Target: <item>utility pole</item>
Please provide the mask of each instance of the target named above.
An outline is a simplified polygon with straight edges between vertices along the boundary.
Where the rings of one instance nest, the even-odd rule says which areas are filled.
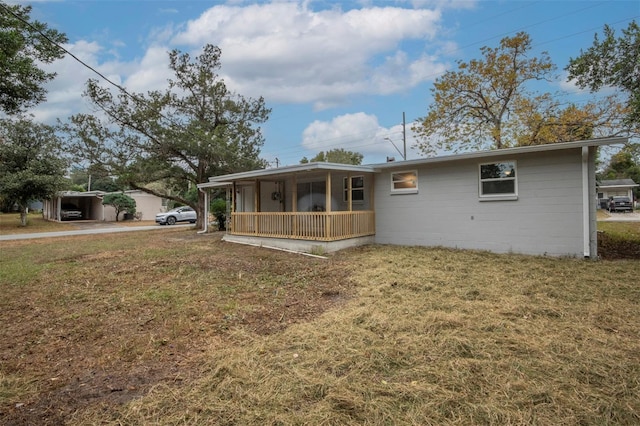
[[[403,153],[403,158],[406,162],[407,158],[406,141],[406,123],[405,114],[404,110],[402,114],[403,120],[403,148],[404,155]]]
[[[403,112],[402,131],[403,137],[402,135],[403,143],[403,149],[402,153],[395,144],[389,137],[385,137],[384,139],[389,141],[394,147],[399,154],[402,155],[403,160],[407,160],[406,136],[406,123],[405,112]],[[387,157],[387,161],[389,161],[389,157]]]

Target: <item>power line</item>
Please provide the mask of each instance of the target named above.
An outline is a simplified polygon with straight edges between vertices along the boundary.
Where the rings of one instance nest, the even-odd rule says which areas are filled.
[[[39,29],[33,26],[30,22],[25,20],[8,8],[2,3],[0,3],[0,7],[12,15],[24,24],[30,27],[30,28],[38,33],[51,44],[63,51],[79,63],[91,71],[99,76],[104,80],[117,88],[128,96],[137,101],[140,99],[131,94],[124,88],[111,80],[99,71],[83,61],[67,49],[50,38]]]
[[[45,39],[50,43],[58,47],[76,61],[127,96],[137,102],[149,103],[145,100],[135,95],[128,92],[127,89],[113,81],[96,69],[82,60],[67,49],[52,40],[39,30],[9,9],[1,2],[0,7],[40,34]],[[446,53],[451,54],[472,46],[484,43],[490,40],[550,22],[597,7],[608,3],[606,2],[598,2],[575,10],[524,26],[515,30],[483,39],[457,48]],[[328,142],[342,140],[325,146],[329,147],[336,147],[349,142],[348,138],[357,138],[365,135],[369,135],[372,131],[365,131],[316,141],[316,143]],[[505,11],[486,19],[477,21],[468,25],[467,27],[472,27],[531,6],[540,2],[537,2]],[[573,33],[535,44],[536,47],[566,39],[587,32],[599,29],[601,27],[597,27]],[[170,123],[175,126],[181,126],[165,115],[161,111],[157,111],[159,115]],[[636,19],[636,15],[634,17],[613,22],[612,25]],[[280,116],[276,117],[272,117],[271,120],[282,120],[287,119],[287,116]],[[433,73],[425,78],[434,78],[442,73]],[[375,145],[380,142],[362,144],[357,146],[368,146]],[[296,151],[292,152],[305,152],[306,148]],[[302,145],[298,143],[290,146],[298,147]],[[413,122],[418,121],[418,118],[409,121]],[[183,129],[194,136],[188,129]],[[569,97],[570,93],[561,95]],[[279,149],[286,149],[286,146]],[[577,102],[567,102],[568,104]]]

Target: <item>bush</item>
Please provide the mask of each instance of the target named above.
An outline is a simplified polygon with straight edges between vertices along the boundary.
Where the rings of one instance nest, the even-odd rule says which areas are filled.
[[[215,216],[218,223],[218,230],[222,231],[226,230],[226,215],[227,205],[225,199],[217,198],[212,201],[210,205],[210,209],[213,215]]]
[[[121,212],[126,212],[132,219],[136,212],[136,203],[134,199],[127,195],[122,193],[113,193],[111,194],[106,194],[103,199],[103,205],[110,205],[114,207],[116,214],[116,221],[118,221],[119,216]]]

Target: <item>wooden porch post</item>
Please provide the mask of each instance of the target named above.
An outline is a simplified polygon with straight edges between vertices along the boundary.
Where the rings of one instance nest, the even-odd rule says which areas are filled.
[[[293,173],[292,184],[292,194],[291,205],[292,213],[295,213],[291,217],[292,222],[292,227],[291,227],[293,235],[296,236],[298,235],[298,219],[296,214],[297,212],[297,175]]]
[[[260,212],[261,211],[260,200],[260,180],[256,180],[255,182],[254,201],[254,213]],[[254,233],[257,235],[259,232],[259,219],[257,214],[254,214]]]
[[[231,219],[230,224],[228,224],[231,232],[233,233],[235,230],[235,221],[237,217],[237,216],[233,214],[236,213],[237,206],[236,205],[237,201],[236,196],[237,186],[235,180],[232,185],[231,192],[231,215],[230,219]]]
[[[351,212],[352,210],[352,176],[350,172],[347,175],[347,193],[348,211]]]
[[[325,198],[325,239],[328,239],[331,235],[331,213],[332,209],[331,202],[331,172],[328,170],[326,179]]]
[[[352,174],[349,172],[347,175],[347,194],[348,210],[351,214],[353,210],[352,189]],[[350,236],[353,232],[353,222],[354,218],[350,215],[347,222],[347,227],[346,231]],[[346,232],[344,228],[342,232]]]
[[[297,212],[297,181],[296,176],[294,173],[292,180],[292,197],[291,201],[292,207],[292,212]]]

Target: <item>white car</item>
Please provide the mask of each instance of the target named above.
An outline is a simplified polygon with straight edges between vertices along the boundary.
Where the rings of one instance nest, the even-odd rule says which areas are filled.
[[[188,206],[181,206],[164,213],[160,213],[156,215],[155,222],[161,225],[173,225],[178,222],[185,222],[196,223],[197,218],[197,214],[195,210]]]

